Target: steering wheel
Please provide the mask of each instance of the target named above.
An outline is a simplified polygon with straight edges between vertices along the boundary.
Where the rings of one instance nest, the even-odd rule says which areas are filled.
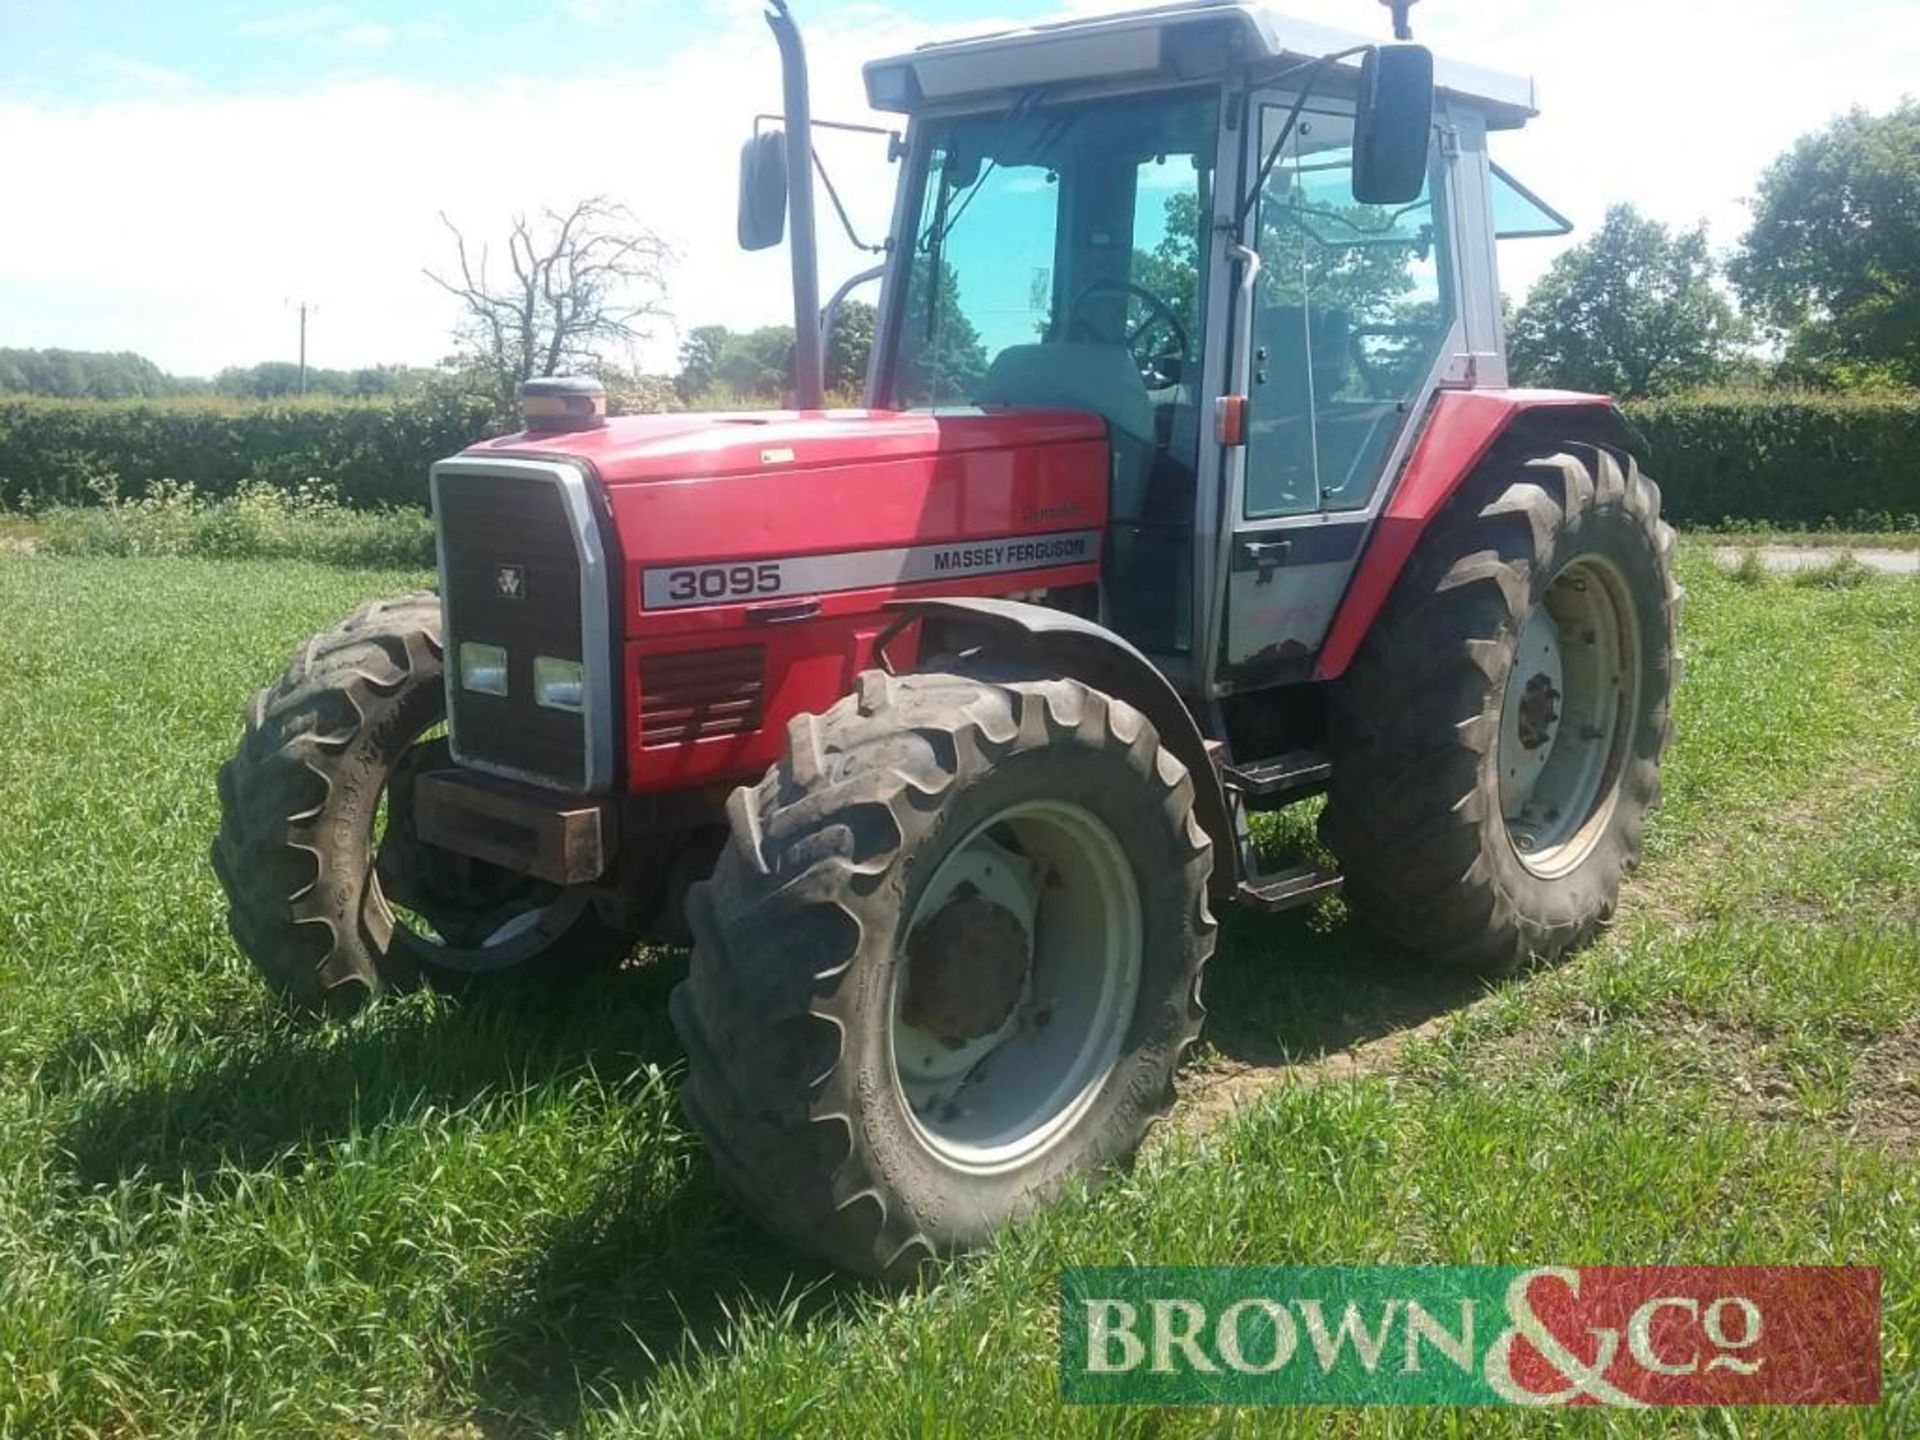
[[[1171,308],[1153,292],[1131,282],[1103,280],[1090,283],[1080,291],[1068,308],[1067,338],[1119,345],[1128,351],[1149,390],[1161,390],[1178,383],[1188,368],[1191,355],[1189,334]],[[1121,297],[1128,303],[1121,309],[1119,333],[1114,334],[1112,325],[1098,325],[1083,312],[1091,300],[1102,297]],[[1129,323],[1135,301],[1144,311],[1136,323]],[[1161,338],[1162,344],[1150,343]]]

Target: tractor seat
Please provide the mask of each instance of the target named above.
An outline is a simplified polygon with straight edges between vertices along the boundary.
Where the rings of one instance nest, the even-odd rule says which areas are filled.
[[[1123,347],[1093,343],[1065,341],[1008,346],[995,357],[977,387],[975,402],[983,407],[1053,407],[1094,412],[1107,421],[1115,454],[1113,492],[1110,498],[1110,519],[1117,521],[1137,520],[1145,499],[1156,443],[1154,406],[1136,363]]]

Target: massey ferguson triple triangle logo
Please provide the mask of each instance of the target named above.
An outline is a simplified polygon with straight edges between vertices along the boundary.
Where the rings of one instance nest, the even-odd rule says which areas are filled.
[[[1443,1405],[1602,1406],[1875,1404],[1881,1388],[1879,1271],[1873,1269],[1812,1267],[1435,1267],[1090,1267],[1065,1270],[1061,1278],[1061,1388],[1067,1403],[1173,1405]]]

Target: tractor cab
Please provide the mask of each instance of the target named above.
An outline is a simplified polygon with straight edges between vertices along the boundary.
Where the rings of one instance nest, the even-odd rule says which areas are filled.
[[[941,414],[1020,407],[1088,410],[1105,421],[1113,453],[1101,619],[1151,655],[1188,694],[1216,694],[1307,674],[1342,594],[1364,529],[1436,386],[1505,383],[1489,220],[1492,197],[1484,136],[1534,114],[1531,82],[1440,61],[1414,45],[1381,46],[1243,4],[1200,3],[1053,25],[928,47],[866,67],[870,103],[910,116],[869,403]]]

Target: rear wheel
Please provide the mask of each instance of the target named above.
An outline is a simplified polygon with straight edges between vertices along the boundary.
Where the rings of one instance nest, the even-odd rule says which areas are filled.
[[[719,1174],[744,1207],[775,1231],[851,1270],[902,1279],[930,1256],[975,1246],[1074,1178],[1128,1157],[1171,1097],[1174,1068],[1199,1031],[1199,976],[1214,939],[1205,893],[1212,849],[1192,816],[1192,781],[1136,710],[1075,681],[981,674],[863,675],[857,692],[825,714],[794,720],[785,759],[759,786],[734,793],[731,840],[712,878],[690,897],[696,947],[689,979],[674,995],[673,1016],[690,1052],[686,1108],[709,1142]]]
[[[1672,733],[1668,710],[1678,666],[1673,639],[1682,596],[1669,575],[1674,532],[1659,519],[1659,492],[1629,455],[1600,447],[1570,444],[1555,454],[1496,458],[1469,480],[1428,533],[1346,675],[1332,686],[1327,748],[1334,767],[1321,835],[1340,860],[1355,916],[1388,938],[1444,962],[1500,973],[1579,945],[1612,916],[1623,876],[1638,863],[1645,817],[1659,797],[1658,765]]]
[[[237,943],[272,986],[299,1007],[348,1013],[382,990],[409,990],[424,982],[455,990],[508,980],[552,980],[620,959],[628,947],[624,936],[603,923],[585,895],[426,845],[414,832],[411,801],[415,776],[448,765],[438,596],[419,594],[373,604],[301,649],[277,684],[254,697],[240,749],[220,772],[222,823],[211,856],[230,903],[229,924]]]

